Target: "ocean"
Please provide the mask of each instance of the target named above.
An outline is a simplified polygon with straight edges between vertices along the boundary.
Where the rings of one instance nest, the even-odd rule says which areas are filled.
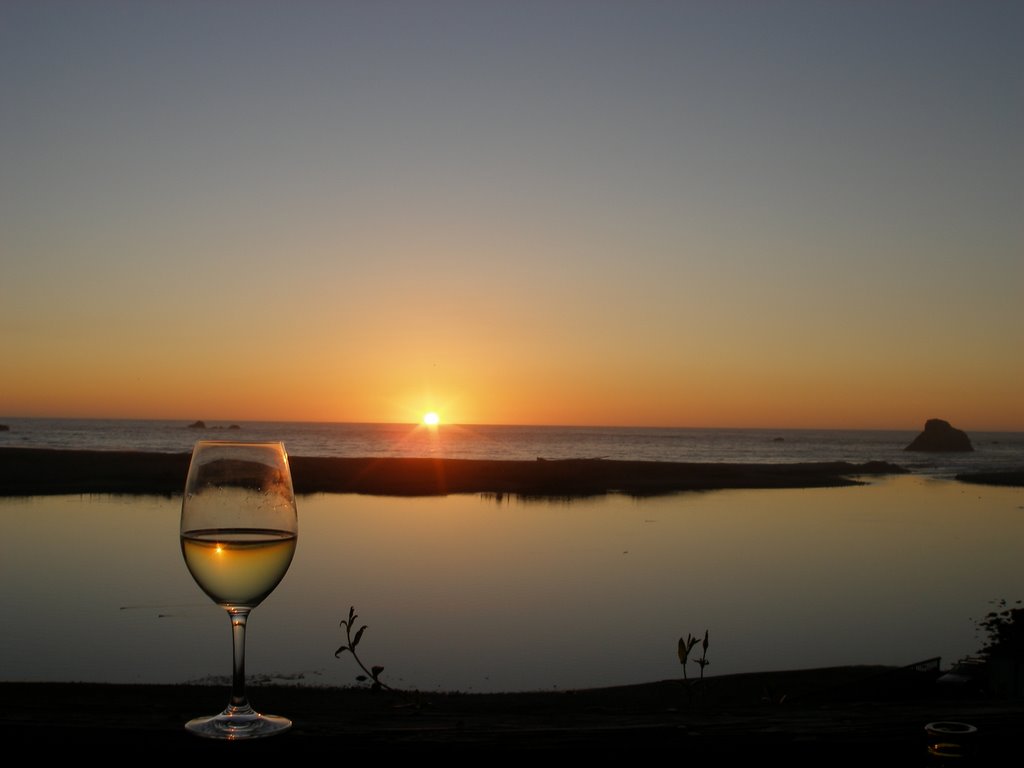
[[[485,459],[596,457],[697,462],[891,461],[912,470],[912,474],[877,477],[855,487],[694,492],[639,499],[617,494],[571,500],[464,494],[430,498],[308,493],[298,500],[300,527],[296,557],[282,583],[254,613],[246,660],[250,683],[277,681],[316,685],[351,685],[359,671],[348,656],[333,656],[343,637],[338,623],[353,605],[369,628],[360,647],[369,663],[383,665],[388,684],[424,690],[510,691],[619,685],[681,676],[675,647],[680,636],[710,632],[711,675],[844,664],[911,664],[938,656],[946,665],[981,648],[977,622],[1000,599],[1024,599],[1019,543],[1024,537],[1024,488],[972,486],[951,479],[958,472],[1024,467],[1024,433],[970,433],[976,451],[963,454],[905,453],[914,431],[677,429],[492,426],[440,426],[285,423],[208,423],[204,430],[173,421],[1,419],[0,446],[186,452],[200,438],[281,439],[294,456],[438,456]],[[230,667],[227,619],[191,580],[180,550],[180,497],[73,494],[60,496],[0,498],[0,600],[6,623],[0,642],[0,680],[174,683],[196,681],[221,684]]]
[[[919,474],[951,476],[961,472],[1024,469],[1024,432],[969,432],[975,451],[970,453],[932,454],[904,451],[918,431],[910,430],[727,429],[471,425],[439,425],[284,422],[206,422],[205,428],[190,428],[188,422],[163,420],[3,419],[9,430],[0,432],[0,447],[20,447],[184,453],[199,439],[281,440],[291,455],[331,457],[436,457],[466,459],[522,460],[580,458],[682,462],[775,463],[831,461],[865,462],[879,460],[892,462]]]

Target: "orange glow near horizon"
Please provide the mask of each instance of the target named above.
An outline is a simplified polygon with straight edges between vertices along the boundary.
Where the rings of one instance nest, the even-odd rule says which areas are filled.
[[[966,431],[1024,431],[1024,417],[1013,399],[978,401],[936,393],[902,397],[888,388],[874,396],[851,390],[820,388],[815,396],[769,389],[741,393],[728,381],[721,382],[717,394],[705,388],[688,388],[669,381],[659,386],[638,387],[615,398],[598,388],[590,392],[575,390],[545,393],[519,390],[516,394],[488,386],[489,400],[462,396],[457,407],[447,407],[443,420],[439,412],[394,405],[401,397],[382,399],[349,391],[340,409],[336,397],[298,390],[285,394],[283,388],[263,398],[251,391],[248,398],[230,396],[231,387],[226,393],[194,393],[180,399],[172,393],[132,391],[120,399],[117,388],[82,387],[69,394],[52,390],[5,398],[0,419],[21,417],[116,418],[222,421],[279,421],[412,424],[425,429],[438,429],[442,423],[449,425],[489,424],[628,427],[920,429],[928,418],[941,418]]]
[[[624,35],[619,4],[524,4],[402,4],[401,14],[388,4],[303,3],[282,35],[276,8],[253,8],[240,28],[233,3],[169,12],[157,3],[78,3],[73,22],[44,3],[20,3],[6,28],[0,224],[0,420],[22,417],[393,423],[417,427],[482,424],[665,427],[919,429],[931,417],[973,431],[1024,431],[1024,314],[1019,162],[1024,153],[1014,93],[1024,61],[1013,10],[979,14],[966,4],[936,16],[923,4],[842,4],[808,23],[802,8],[734,10],[730,4],[638,3]],[[850,120],[847,93],[863,95]],[[75,67],[49,66],[66,58],[73,46]],[[809,81],[802,61],[819,63]],[[838,41],[822,58],[820,40]]]
[[[475,353],[425,376],[423,368],[403,362],[401,346],[384,342],[368,353],[354,350],[343,367],[304,348],[301,367],[266,376],[258,363],[242,357],[220,365],[213,359],[200,360],[195,374],[166,359],[117,361],[112,354],[93,367],[76,358],[33,361],[5,370],[0,417],[71,417],[193,420],[403,423],[430,426],[425,414],[433,413],[446,424],[499,424],[587,426],[788,428],[920,429],[927,418],[943,418],[962,429],[980,431],[1024,431],[1024,412],[1014,388],[1013,360],[1000,376],[976,377],[980,367],[952,370],[939,381],[927,380],[904,363],[887,360],[874,367],[833,359],[771,368],[761,361],[727,360],[708,345],[694,351],[689,365],[665,359],[668,352],[655,348],[628,366],[536,345],[532,354],[508,351],[499,370],[490,359],[477,366]],[[419,379],[425,383],[408,387],[403,382]],[[387,349],[395,356],[389,365]]]

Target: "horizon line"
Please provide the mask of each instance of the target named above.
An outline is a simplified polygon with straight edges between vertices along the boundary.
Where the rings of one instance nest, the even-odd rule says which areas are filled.
[[[421,422],[397,421],[368,421],[289,419],[193,419],[168,417],[104,416],[0,416],[0,422],[21,420],[54,421],[181,422],[185,428],[200,420],[208,427],[229,426],[233,424],[311,424],[347,426],[397,426],[439,429],[450,428],[481,427],[537,428],[548,429],[598,429],[691,430],[794,431],[834,431],[895,432],[922,430],[925,425],[900,427],[804,426],[715,426],[620,424],[560,424],[473,422],[443,422],[429,427]],[[964,431],[1009,433],[1022,433],[1024,429],[996,428],[965,428],[953,422],[948,422],[955,427]]]

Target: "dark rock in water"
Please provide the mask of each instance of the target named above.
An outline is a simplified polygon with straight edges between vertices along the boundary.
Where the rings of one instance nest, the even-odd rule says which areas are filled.
[[[198,420],[193,423],[189,425],[188,424],[188,428],[193,429],[206,429],[206,423],[200,420]]]
[[[0,424],[0,432],[3,432],[11,430],[9,426],[5,424]]]
[[[924,431],[915,438],[905,449],[909,451],[936,452],[970,452],[974,450],[969,438],[966,433],[953,427],[946,421],[939,419],[930,419],[926,422]]]
[[[230,430],[239,430],[242,428],[238,425],[236,424],[232,424],[227,428]]]

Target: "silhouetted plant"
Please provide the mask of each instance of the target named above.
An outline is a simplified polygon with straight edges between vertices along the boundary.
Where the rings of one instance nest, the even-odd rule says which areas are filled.
[[[393,690],[379,678],[384,669],[384,666],[373,666],[368,668],[359,657],[356,648],[368,626],[362,626],[352,634],[355,622],[358,617],[352,605],[349,611],[347,619],[343,619],[338,626],[344,627],[347,642],[339,647],[335,653],[336,658],[340,657],[346,651],[350,652],[358,665],[365,674],[356,675],[356,680],[362,683],[371,682],[370,688],[375,691],[382,690]]]
[[[989,658],[1024,658],[1024,608],[1020,600],[1016,601],[1016,608],[1009,608],[1006,599],[995,601],[998,610],[991,611],[978,623],[978,627],[987,633],[987,642],[980,652]]]
[[[706,629],[702,644],[702,656],[694,661],[700,666],[700,680],[703,681],[705,669],[710,662],[707,658],[707,653],[709,645],[709,631]]]
[[[690,653],[699,640],[688,633],[685,640],[680,636],[678,643],[678,657],[683,669],[684,681],[688,678],[686,665],[689,658]]]
[[[700,642],[702,646],[702,656],[693,660],[700,666],[700,679],[703,680],[705,667],[711,662],[707,659],[707,653],[709,645],[709,633],[707,629],[702,641],[688,633],[685,641],[681,636],[678,642],[678,649],[677,651],[680,663],[683,667],[684,680],[688,679],[686,666],[694,647]]]

